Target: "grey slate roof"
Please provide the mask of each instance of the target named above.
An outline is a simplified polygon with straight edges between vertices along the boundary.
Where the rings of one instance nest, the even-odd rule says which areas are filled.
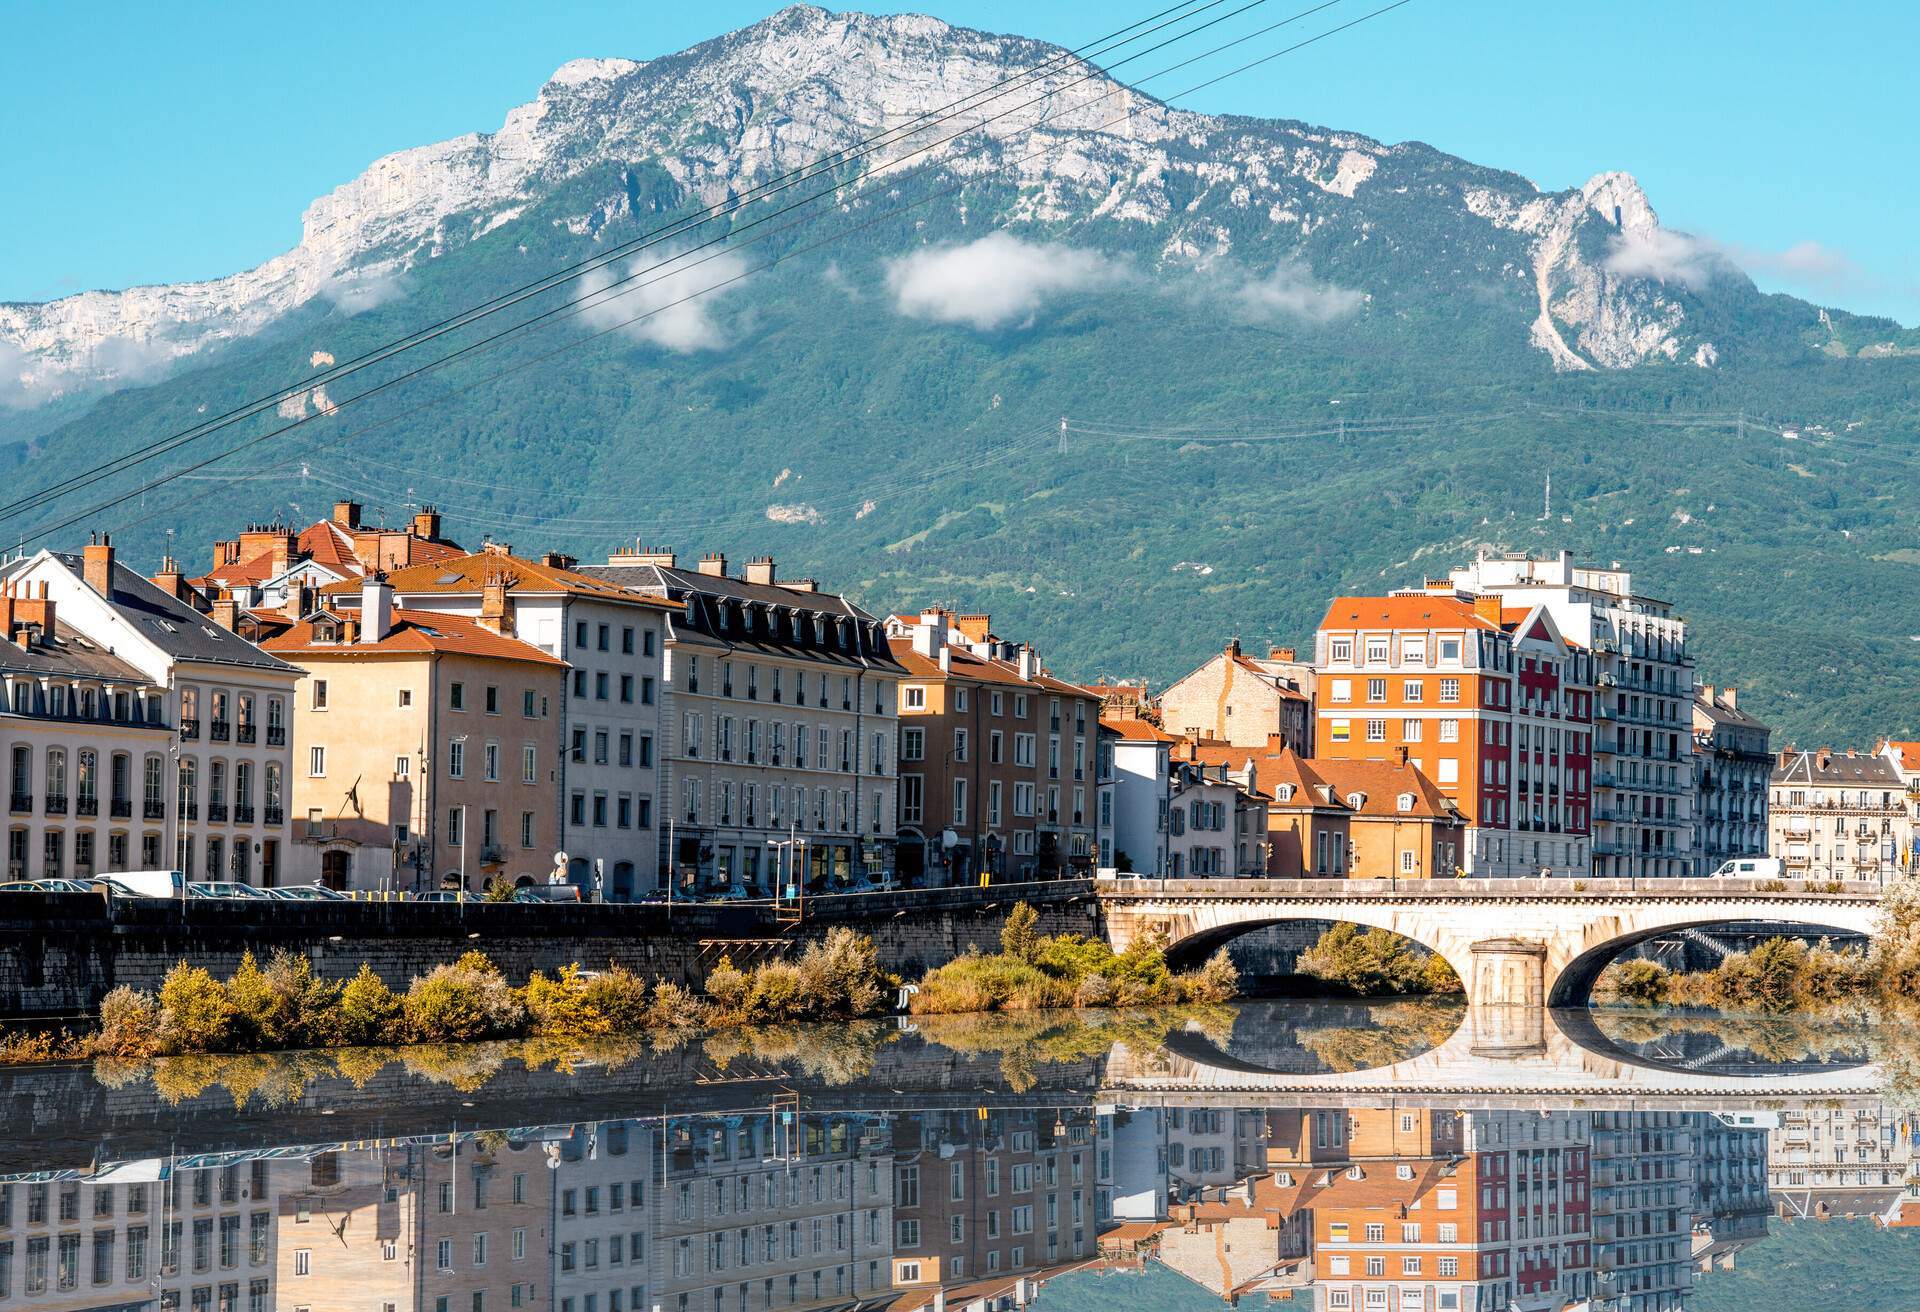
[[[123,617],[145,637],[179,660],[244,667],[298,674],[296,668],[263,651],[246,640],[214,624],[212,619],[165,593],[135,571],[116,561],[113,567],[110,602]],[[48,553],[77,577],[84,577],[84,560],[80,553]]]
[[[1798,783],[1818,785],[1879,787],[1896,790],[1904,789],[1904,782],[1898,769],[1884,757],[1869,753],[1817,749],[1796,753],[1788,757],[1785,764],[1776,766],[1770,779],[1774,783]]]
[[[94,643],[60,620],[56,609],[53,632],[36,640],[31,650],[24,650],[11,641],[0,641],[0,674],[53,675],[92,679],[143,686],[152,686],[140,670]]]

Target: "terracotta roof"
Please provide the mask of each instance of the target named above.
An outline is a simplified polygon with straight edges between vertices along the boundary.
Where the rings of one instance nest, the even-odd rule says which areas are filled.
[[[1017,662],[980,657],[964,647],[950,645],[950,670],[942,671],[937,660],[916,652],[909,638],[888,638],[888,646],[895,659],[911,678],[936,680],[944,678],[961,678],[1028,690],[1038,690],[1091,699],[1097,696],[1088,688],[1059,679],[1042,670],[1029,680],[1020,678]]]
[[[1901,768],[1908,771],[1920,771],[1920,742],[1893,740],[1889,739],[1883,742],[1881,749],[1883,751],[1890,748],[1897,752]]]
[[[1288,684],[1287,677],[1266,668],[1260,663],[1243,655],[1236,655],[1232,658],[1237,666],[1253,674],[1267,683],[1283,698],[1306,702],[1306,696]]]
[[[1099,722],[1101,728],[1109,730],[1126,739],[1133,741],[1155,741],[1171,743],[1181,741],[1178,736],[1159,728],[1144,720],[1133,719],[1117,720],[1102,718]]]
[[[1420,595],[1398,595],[1382,597],[1341,596],[1333,599],[1325,616],[1318,627],[1322,630],[1367,629],[1474,629],[1496,631],[1501,627],[1489,618],[1479,615],[1471,604],[1452,596]]]
[[[480,594],[489,575],[498,571],[508,575],[510,593],[574,595],[669,610],[683,610],[683,603],[637,593],[615,583],[580,572],[510,555],[481,550],[389,571],[388,582],[396,594]],[[357,597],[363,587],[356,578],[322,588],[322,595]]]
[[[1263,795],[1274,798],[1279,784],[1292,783],[1296,791],[1291,801],[1274,801],[1275,806],[1337,807],[1349,813],[1377,817],[1452,820],[1458,813],[1446,797],[1414,764],[1379,760],[1305,759],[1288,747],[1256,759],[1256,781]],[[1411,792],[1415,801],[1411,811],[1398,810],[1398,797]],[[1319,791],[1322,784],[1332,789],[1333,803],[1324,802]],[[1356,793],[1364,797],[1357,811],[1346,800]]]
[[[301,620],[284,634],[262,643],[264,649],[286,658],[338,657],[351,658],[372,655],[411,655],[446,653],[564,667],[568,663],[522,640],[495,633],[471,618],[395,607],[392,613],[393,627],[379,642],[314,642],[313,635],[316,616]]]

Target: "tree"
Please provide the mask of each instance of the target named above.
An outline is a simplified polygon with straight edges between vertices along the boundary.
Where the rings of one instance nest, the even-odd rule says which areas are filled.
[[[1023,901],[1017,903],[1009,913],[1002,930],[1001,940],[1003,953],[1020,961],[1032,962],[1040,952],[1041,940],[1037,932],[1038,912],[1031,906]]]

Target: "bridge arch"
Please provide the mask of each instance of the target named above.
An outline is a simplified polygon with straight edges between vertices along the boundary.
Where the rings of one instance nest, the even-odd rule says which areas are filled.
[[[1585,1007],[1590,1000],[1592,989],[1607,966],[1631,950],[1664,935],[1689,930],[1706,930],[1741,923],[1738,919],[1724,915],[1713,915],[1690,921],[1682,920],[1643,929],[1588,946],[1564,965],[1551,982],[1547,1002],[1553,1008]],[[1767,925],[1781,937],[1810,939],[1856,935],[1866,931],[1853,926],[1787,921],[1766,921]]]

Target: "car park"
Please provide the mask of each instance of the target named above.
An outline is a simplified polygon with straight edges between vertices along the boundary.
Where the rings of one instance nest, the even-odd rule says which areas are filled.
[[[94,891],[89,885],[73,880],[58,877],[38,880],[11,881],[0,885],[0,892],[35,892],[88,893]]]

